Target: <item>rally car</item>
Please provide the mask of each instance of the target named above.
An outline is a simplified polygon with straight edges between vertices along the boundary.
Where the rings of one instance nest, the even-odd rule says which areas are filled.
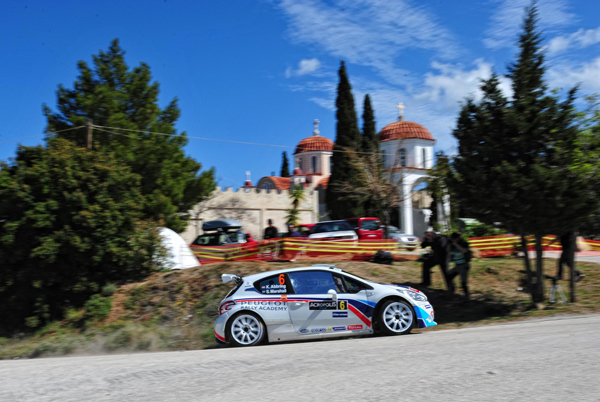
[[[351,274],[329,265],[316,265],[308,267],[295,268],[266,272],[241,278],[231,274],[222,274],[223,283],[234,282],[235,286],[220,304],[219,315],[214,324],[214,332],[217,342],[240,346],[258,345],[264,341],[273,342],[331,337],[353,336],[377,332],[387,335],[408,334],[414,327],[423,328],[437,325],[434,319],[434,311],[425,294],[414,288],[399,285],[379,284]]]

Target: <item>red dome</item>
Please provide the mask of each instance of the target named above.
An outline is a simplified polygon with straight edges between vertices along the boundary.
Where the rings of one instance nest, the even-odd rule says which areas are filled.
[[[332,151],[334,145],[333,141],[325,137],[315,135],[304,139],[297,145],[294,155],[301,153],[307,152],[326,151]]]
[[[422,125],[413,122],[403,121],[397,121],[386,126],[379,132],[379,141],[382,142],[393,140],[416,139],[423,139],[433,141],[435,141],[430,132]]]

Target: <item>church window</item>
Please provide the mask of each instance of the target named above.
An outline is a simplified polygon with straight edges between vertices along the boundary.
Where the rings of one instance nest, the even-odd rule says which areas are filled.
[[[303,170],[302,163],[302,158],[298,158],[298,165],[297,167],[302,170]]]
[[[264,189],[268,191],[272,190],[271,189],[271,183],[266,182],[268,183],[264,183],[262,187]]]
[[[317,158],[316,156],[312,156],[311,159],[311,173],[316,173],[317,171]]]
[[[423,148],[422,151],[422,167],[425,168],[427,167],[427,153],[426,148]]]
[[[381,150],[381,160],[384,167],[388,167],[386,165],[386,155],[385,150]]]
[[[406,150],[405,148],[401,148],[398,152],[398,161],[400,166],[405,167],[406,165]]]

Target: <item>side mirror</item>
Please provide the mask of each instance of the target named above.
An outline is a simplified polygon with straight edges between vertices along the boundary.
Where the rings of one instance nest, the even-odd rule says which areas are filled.
[[[230,274],[222,274],[222,279],[223,283],[233,282],[233,281],[237,282],[240,278],[236,275]]]
[[[337,301],[337,292],[335,290],[331,289],[327,292],[330,296],[331,294],[331,297],[333,301]]]

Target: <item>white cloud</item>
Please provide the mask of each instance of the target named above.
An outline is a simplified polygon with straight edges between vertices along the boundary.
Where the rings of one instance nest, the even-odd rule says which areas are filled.
[[[433,69],[439,71],[439,73],[427,72],[425,76],[422,92],[415,95],[415,99],[429,102],[446,111],[457,113],[459,104],[467,97],[473,96],[476,100],[481,99],[482,94],[479,88],[481,84],[481,80],[490,78],[493,72],[492,65],[483,61],[481,58],[474,62],[474,69],[466,70],[459,66],[435,62],[431,65]],[[499,76],[500,86],[505,96],[510,96],[512,92],[509,80],[502,76]]]
[[[305,59],[301,60],[298,64],[298,69],[294,70],[288,67],[285,74],[287,78],[294,76],[300,76],[313,73],[318,70],[321,66],[321,62],[316,58],[311,59]]]
[[[558,87],[568,89],[576,85],[580,84],[581,90],[584,94],[588,94],[600,91],[600,56],[590,62],[581,64],[580,66],[574,66],[566,64],[555,66],[548,71],[549,80],[551,87]]]
[[[600,43],[600,27],[586,30],[580,29],[576,32],[569,35],[558,36],[552,39],[548,44],[547,48],[550,55],[554,55],[566,51],[574,49],[581,49],[595,44]]]
[[[330,55],[347,60],[350,63],[374,68],[381,76],[390,82],[405,83],[409,72],[397,66],[396,59],[408,50],[418,49],[432,52],[437,58],[450,59],[459,55],[460,51],[451,33],[437,22],[423,7],[412,6],[407,0],[335,0],[326,3],[315,0],[282,0],[279,4],[288,19],[290,38],[296,42],[316,45]]]
[[[531,2],[531,0],[496,0],[499,5],[497,11],[491,18],[491,26],[487,31],[484,43],[488,48],[497,49],[514,45],[518,39],[518,35],[520,31],[524,15],[524,10]],[[559,28],[571,25],[576,19],[575,15],[569,12],[566,0],[540,0],[537,4],[540,20],[540,27],[547,33]]]

